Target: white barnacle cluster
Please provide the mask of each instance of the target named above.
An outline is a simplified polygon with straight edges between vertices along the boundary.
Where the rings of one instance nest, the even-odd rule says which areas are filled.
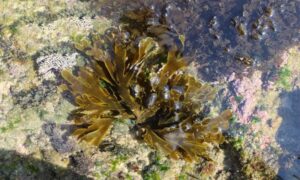
[[[36,61],[38,68],[38,73],[41,77],[42,75],[44,79],[50,79],[54,77],[54,72],[57,71],[74,66],[75,64],[76,66],[76,58],[78,54],[79,53],[74,53],[72,54],[63,55],[59,54],[51,54],[46,56],[42,56],[37,59]]]

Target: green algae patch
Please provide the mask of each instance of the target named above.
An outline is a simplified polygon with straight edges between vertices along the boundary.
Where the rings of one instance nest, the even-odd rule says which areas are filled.
[[[23,117],[21,115],[21,110],[19,108],[15,108],[15,109],[10,111],[8,115],[6,116],[7,120],[6,121],[1,123],[0,128],[0,133],[10,133],[16,129],[19,129],[20,124],[23,123]]]
[[[158,172],[152,172],[148,174],[146,174],[143,178],[146,180],[161,180],[161,178]]]
[[[295,46],[295,47],[289,49],[286,54],[282,55],[284,56],[284,61],[283,65],[278,71],[278,78],[276,82],[277,86],[278,87],[286,91],[291,91],[296,86],[300,83],[297,81],[297,77],[298,77],[300,73],[300,68],[299,70],[300,65],[299,60],[300,54],[298,48],[299,50],[299,46]]]
[[[255,124],[262,122],[262,120],[258,117],[254,116],[254,118],[253,116],[251,122]]]
[[[178,180],[188,180],[188,176],[185,174],[181,174],[178,176]]]
[[[9,131],[15,129],[21,121],[21,118],[19,117],[17,117],[13,119],[9,119],[11,120],[7,122],[7,124],[1,127],[0,128],[0,133],[4,133]]]
[[[111,177],[111,174],[118,170],[119,167],[121,163],[122,163],[128,159],[128,157],[123,155],[120,155],[116,157],[116,158],[112,160],[110,165],[110,169],[107,170],[104,174],[104,176],[109,177]]]
[[[278,80],[277,82],[278,86],[286,90],[291,90],[292,86],[291,83],[291,79],[292,71],[288,68],[290,67],[284,66],[286,67],[281,68],[278,73]]]
[[[165,174],[169,169],[170,171],[170,166],[169,161],[163,161],[160,154],[156,152],[152,153],[151,154],[150,152],[149,157],[151,161],[151,165],[150,163],[147,167],[146,166],[142,173],[143,178],[146,179],[152,180],[155,179],[161,179],[162,175],[166,175]]]

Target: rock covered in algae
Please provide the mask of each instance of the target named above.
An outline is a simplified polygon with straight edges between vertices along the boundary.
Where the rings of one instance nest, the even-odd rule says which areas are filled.
[[[91,12],[86,12],[89,8],[87,2],[58,0],[54,1],[47,1],[31,0],[27,1],[17,0],[15,1],[1,1],[0,6],[0,123],[0,157],[1,161],[0,170],[0,179],[54,179],[58,177],[68,179],[80,178],[85,179],[89,179],[84,175],[80,175],[80,170],[68,170],[74,166],[70,163],[69,156],[76,156],[76,151],[80,151],[70,139],[65,137],[67,130],[63,128],[67,121],[68,112],[72,110],[73,106],[62,98],[59,91],[57,91],[57,80],[55,74],[51,72],[60,68],[56,65],[68,66],[72,65],[79,60],[73,56],[68,58],[72,53],[71,47],[73,48],[71,41],[74,35],[86,34],[92,30],[96,25],[100,33],[102,29],[106,29],[110,25],[110,21],[102,17],[95,15]],[[52,132],[48,130],[48,124],[57,124]],[[73,60],[68,62],[62,62],[66,59]]]
[[[54,64],[72,65],[83,57],[78,54],[75,60],[71,55],[75,53],[72,43],[75,35],[84,35],[92,31],[101,31],[109,26],[109,21],[94,14],[93,8],[89,8],[89,2],[97,1],[81,1],[77,0],[63,1],[58,0],[53,2],[32,0],[26,1],[16,0],[14,1],[3,1],[0,6],[1,11],[0,46],[0,155],[1,162],[0,171],[0,178],[53,178],[57,177],[73,179],[77,177],[87,178],[78,174],[84,174],[95,179],[118,179],[122,178],[135,179],[159,178],[164,179],[176,178],[180,179],[199,178],[199,170],[210,173],[216,168],[210,165],[218,162],[221,167],[216,169],[217,174],[209,176],[215,179],[223,179],[238,177],[234,170],[223,165],[223,159],[214,157],[215,162],[207,162],[194,165],[188,165],[182,161],[173,162],[146,146],[133,139],[130,135],[129,128],[133,125],[131,120],[114,121],[111,132],[101,144],[100,148],[89,154],[70,137],[66,136],[67,115],[74,107],[63,98],[56,89],[57,84],[55,75],[55,71],[61,69]],[[293,174],[299,177],[296,152],[290,156],[298,146],[295,140],[288,134],[284,134],[286,127],[296,127],[289,124],[289,115],[284,114],[282,128],[276,136],[276,131],[282,120],[273,112],[280,104],[282,112],[288,112],[294,108],[290,109],[288,101],[296,99],[289,95],[279,96],[282,102],[278,102],[276,88],[293,92],[299,85],[298,71],[294,72],[293,68],[300,67],[295,64],[291,65],[287,64],[280,70],[281,75],[277,76],[277,70],[266,75],[274,79],[269,86],[272,92],[260,94],[259,103],[263,100],[264,112],[268,111],[267,116],[258,116],[262,121],[255,124],[256,128],[261,126],[263,135],[254,136],[257,141],[252,141],[253,133],[245,137],[251,144],[247,151],[252,150],[258,152],[257,146],[265,152],[260,156],[273,165],[278,162],[273,159],[269,160],[269,156],[278,156],[281,151],[270,148],[269,144],[274,142],[272,138],[277,137],[282,146],[284,151],[280,170],[282,178],[294,178]],[[289,17],[298,12],[293,8],[296,1],[287,1],[271,12],[272,17],[275,27],[280,27],[283,22],[290,22]],[[214,46],[219,46],[218,39],[222,41],[222,28],[218,30],[221,15],[207,21],[210,28],[209,35],[213,40],[202,38],[204,47],[214,41]],[[280,41],[279,45],[286,47],[297,41],[297,37],[285,44],[293,35],[288,32],[277,37]],[[237,26],[232,25],[228,26],[234,33],[239,24],[245,25],[246,36],[238,36],[242,39],[249,36],[251,32],[247,23],[235,18]],[[256,177],[262,170],[249,160],[249,169],[247,173]],[[282,22],[277,26],[278,9],[279,7],[287,20]],[[185,33],[185,49],[194,53],[194,48],[190,48],[190,38]],[[257,25],[257,32],[264,27],[268,19],[263,16]],[[293,63],[298,62],[297,47],[289,57]],[[200,52],[196,59],[203,61],[201,67],[205,67],[206,56]],[[187,24],[190,26],[182,26],[194,28],[189,21],[175,21],[171,24]],[[251,5],[246,12],[265,12]],[[274,33],[270,28],[265,28],[266,33],[260,41]],[[137,2],[133,9],[130,4],[135,1],[124,1],[132,10],[140,7]],[[298,28],[289,28],[294,23],[287,23],[287,27],[282,30],[287,31],[292,31]],[[293,149],[284,148],[292,140],[296,145],[292,145]],[[173,30],[166,39],[177,37]],[[108,7],[102,6],[100,13],[104,14]],[[123,14],[123,10],[118,11],[116,5],[112,11]],[[211,9],[215,6],[204,6],[202,10]],[[203,68],[200,73],[212,74]],[[241,56],[237,56],[236,61],[246,59]],[[185,18],[179,12],[176,18]],[[228,158],[232,159],[233,155],[225,155],[225,159]],[[258,46],[253,51],[263,50]],[[170,42],[180,45],[178,40]],[[213,69],[217,67],[216,64],[209,66]],[[186,16],[192,21],[187,10]],[[212,51],[206,48],[205,52],[212,53]],[[280,47],[272,49],[280,52]],[[206,21],[197,24],[201,27]],[[152,37],[157,41],[164,40],[158,38]],[[63,58],[68,59],[72,62],[63,61]],[[155,1],[143,1],[150,4]],[[261,6],[268,1],[261,1]],[[273,44],[278,41],[268,41]],[[113,15],[106,18],[118,17]],[[237,102],[242,98],[236,97]],[[161,11],[158,7],[154,11]],[[209,4],[215,2],[205,1]],[[218,154],[223,154],[221,149]],[[236,170],[241,172],[241,167]],[[153,23],[159,22],[153,19]],[[128,30],[128,26],[122,27]],[[200,34],[191,37],[199,37]],[[250,158],[256,157],[250,154]],[[58,57],[59,62],[54,60]],[[250,4],[255,1],[245,3]],[[214,76],[219,76],[219,72]],[[66,94],[65,98],[70,98]],[[243,162],[246,166],[248,162]]]

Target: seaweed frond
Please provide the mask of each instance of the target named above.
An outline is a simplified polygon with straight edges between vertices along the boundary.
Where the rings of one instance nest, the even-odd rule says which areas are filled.
[[[103,36],[94,36],[89,40],[83,40],[75,47],[89,58],[89,65],[78,69],[78,73],[68,70],[62,71],[62,76],[68,83],[68,88],[75,98],[78,108],[74,115],[74,122],[78,128],[73,132],[80,140],[84,140],[95,145],[99,145],[111,127],[114,119],[125,119],[129,118],[135,121],[136,134],[153,148],[160,149],[174,159],[182,158],[188,161],[192,161],[200,156],[209,158],[208,150],[224,141],[221,129],[226,129],[231,115],[231,111],[225,111],[217,118],[202,118],[203,105],[214,97],[215,91],[210,85],[202,83],[186,71],[189,61],[174,49],[164,49],[155,39],[148,37],[141,39],[137,45],[123,41],[121,32],[111,31]],[[112,47],[104,47],[103,42],[107,43]]]
[[[228,118],[231,118],[231,112],[228,110],[223,112],[220,116],[212,119],[207,118],[202,121],[197,123],[195,122],[196,118],[194,117],[187,117],[181,122],[177,126],[161,129],[154,129],[150,127],[145,127],[144,139],[149,145],[157,149],[161,149],[171,157],[171,158],[176,159],[182,158],[189,162],[190,162],[196,159],[200,156],[205,158],[210,159],[209,151],[216,145],[220,144],[224,142],[224,138],[220,132],[219,127],[227,128],[228,124]]]
[[[68,70],[62,71],[62,76],[69,84],[69,89],[75,97],[78,108],[76,115],[75,124],[81,128],[78,129],[73,133],[81,139],[97,145],[101,142],[105,134],[111,126],[113,120],[119,117],[126,118],[134,118],[135,112],[139,111],[140,107],[135,101],[134,96],[132,96],[130,86],[132,83],[137,81],[138,67],[144,66],[145,60],[149,60],[152,53],[154,54],[156,50],[154,42],[150,39],[145,39],[140,44],[138,55],[131,58],[128,57],[126,49],[120,44],[116,42],[114,46],[114,60],[103,58],[102,60],[102,50],[97,48],[97,41],[92,45],[81,49],[94,61],[91,61],[91,66],[87,68],[83,67],[79,68],[77,77]]]

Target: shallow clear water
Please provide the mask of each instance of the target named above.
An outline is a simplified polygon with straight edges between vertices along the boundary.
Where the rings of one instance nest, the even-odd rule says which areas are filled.
[[[150,1],[142,2],[136,1],[132,2],[109,2],[97,5],[96,1],[93,7],[100,8],[99,13],[109,18],[114,18],[115,22],[119,24],[119,18],[128,11],[151,8],[156,13],[154,17],[148,20],[149,22],[162,23],[172,27],[171,31],[184,35],[186,41],[184,51],[186,55],[195,57],[198,62],[205,65],[199,71],[203,79],[210,81],[214,81],[223,76],[235,72],[241,73],[246,68],[241,61],[242,57],[249,58],[252,62],[254,67],[259,68],[264,70],[273,68],[276,56],[289,47],[299,44],[299,30],[300,26],[299,13],[299,1],[292,1],[284,0],[274,1],[270,0],[260,1],[248,1],[244,0],[240,1],[233,0],[219,1]]]
[[[230,77],[232,73],[236,73],[236,78],[251,77],[252,72],[259,70],[262,74],[260,78],[262,82],[261,87],[253,91],[264,91],[268,95],[268,87],[270,82],[277,82],[280,77],[280,69],[285,66],[286,60],[281,56],[289,49],[295,47],[299,54],[300,32],[300,2],[291,0],[276,0],[253,1],[241,0],[211,1],[156,1],[138,2],[140,1],[129,2],[119,1],[118,3],[112,2],[108,2],[103,6],[99,5],[99,13],[109,18],[113,18],[116,25],[121,21],[118,19],[128,12],[143,9],[152,9],[155,13],[154,17],[148,19],[149,23],[163,23],[170,27],[171,31],[185,36],[185,44],[183,53],[187,56],[191,56],[198,64],[197,68],[201,78],[206,81],[219,82]],[[300,167],[299,152],[300,135],[298,130],[300,126],[299,122],[299,85],[294,84],[299,78],[299,70],[291,72],[295,79],[287,83],[294,87],[288,91],[280,88],[274,91],[279,94],[279,107],[269,104],[270,108],[282,118],[281,126],[274,128],[276,142],[282,149],[283,153],[279,158],[279,177],[286,179],[299,178]],[[288,60],[294,61],[292,66],[298,66],[300,57]],[[235,85],[231,85],[231,93],[238,97],[239,92],[234,90]],[[249,101],[245,100],[241,103],[260,103],[255,101]],[[242,111],[243,104],[236,111]],[[232,106],[225,102],[224,107]],[[251,114],[245,115],[250,117],[255,115]],[[272,117],[268,120],[272,123]],[[266,153],[265,156],[273,156]],[[258,86],[254,82],[253,86]],[[258,104],[256,109],[260,108]],[[262,126],[268,126],[267,123]],[[254,98],[250,96],[247,98]]]

